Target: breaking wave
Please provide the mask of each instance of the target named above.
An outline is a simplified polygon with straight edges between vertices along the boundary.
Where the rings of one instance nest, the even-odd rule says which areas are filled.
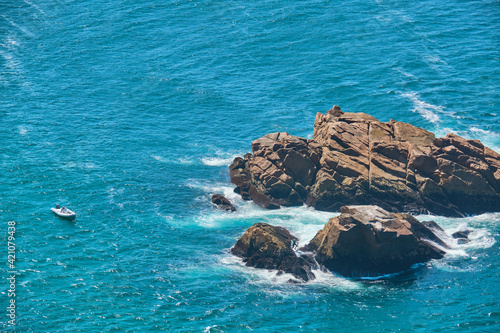
[[[201,161],[204,165],[211,166],[227,166],[231,164],[234,159],[237,155],[227,158],[213,157],[203,157],[201,160]]]
[[[196,165],[194,164],[209,166],[213,166],[218,167],[227,166],[231,164],[235,157],[242,156],[242,154],[226,153],[220,153],[215,156],[193,157],[192,156],[186,157],[182,157],[174,159],[167,158],[163,156],[155,154],[149,155],[154,159],[160,162],[169,164],[186,165]]]
[[[443,107],[441,106],[431,104],[421,100],[419,94],[415,92],[409,92],[407,93],[401,93],[401,96],[405,97],[411,100],[413,103],[414,108],[413,111],[418,113],[427,120],[432,123],[437,123],[441,121],[439,114],[443,112]]]

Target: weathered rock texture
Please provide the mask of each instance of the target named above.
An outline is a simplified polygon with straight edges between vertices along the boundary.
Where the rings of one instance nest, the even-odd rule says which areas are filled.
[[[426,262],[431,259],[443,258],[444,252],[432,244],[429,240],[446,248],[446,244],[439,239],[431,230],[410,215],[399,213],[390,213],[377,206],[346,206],[341,208],[341,215],[333,218],[317,234],[303,250],[316,251],[316,261],[330,270],[349,277],[358,277],[377,276],[408,270],[413,264]]]
[[[290,273],[300,280],[305,281],[316,278],[311,270],[315,265],[314,260],[307,256],[297,256],[291,247],[292,241],[296,238],[285,229],[281,227],[277,227],[264,223],[257,223],[248,229],[231,250],[233,254],[244,259],[247,266],[258,268],[273,270],[280,272]]]
[[[227,211],[236,211],[236,209],[233,205],[227,198],[220,194],[214,194],[211,199],[212,201],[219,209]]]
[[[269,209],[306,204],[323,211],[338,211],[343,205],[378,205],[389,211],[418,213],[425,212],[449,216],[461,216],[465,214],[476,214],[500,210],[500,155],[477,140],[468,140],[453,134],[440,138],[421,128],[392,120],[386,124],[365,113],[344,113],[336,106],[325,114],[318,113],[315,122],[313,139],[309,140],[284,133],[272,133],[252,142],[252,154],[246,154],[244,158],[236,158],[230,167],[230,177],[243,199],[252,200],[261,206]]]

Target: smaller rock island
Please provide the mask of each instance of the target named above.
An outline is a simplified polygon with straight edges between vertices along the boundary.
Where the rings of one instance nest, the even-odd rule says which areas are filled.
[[[304,249],[316,253],[315,258],[317,262],[334,272],[350,277],[368,277],[385,275],[407,270],[416,264],[425,262],[431,259],[441,259],[446,253],[435,245],[449,248],[434,232],[409,214],[395,213],[390,213],[377,206],[343,206],[341,210],[341,215],[333,218],[316,235]]]
[[[298,256],[293,249],[293,245],[296,238],[292,235],[284,228],[277,226],[272,226],[266,223],[258,223],[250,227],[231,250],[231,253],[243,259],[247,266],[271,270],[278,270],[278,274],[283,272],[291,274],[302,281],[308,281],[315,278],[311,270],[316,265],[313,259],[307,255]]]
[[[263,223],[257,223],[248,229],[231,250],[233,254],[243,259],[247,266],[290,273],[300,281],[305,282],[316,278],[312,270],[317,268],[326,269],[346,277],[375,277],[407,270],[416,264],[443,257],[448,246],[428,227],[410,215],[401,213],[390,213],[377,206],[343,206],[341,215],[330,219],[323,229],[318,232],[311,242],[296,252],[292,249],[294,237],[284,228]],[[427,225],[436,225],[431,220]]]

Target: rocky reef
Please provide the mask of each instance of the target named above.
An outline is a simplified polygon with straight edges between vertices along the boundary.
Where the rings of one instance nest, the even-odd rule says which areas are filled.
[[[318,113],[315,121],[313,139],[309,140],[284,133],[272,133],[252,142],[252,153],[235,159],[230,166],[231,181],[236,185],[235,191],[246,200],[252,200],[257,204],[268,209],[306,204],[322,211],[339,211],[340,207],[347,205],[377,205],[390,212],[429,213],[447,216],[460,216],[500,210],[500,155],[477,140],[467,140],[454,134],[436,139],[433,133],[406,123],[395,121],[381,122],[366,113],[346,113],[336,106],[324,114]]]

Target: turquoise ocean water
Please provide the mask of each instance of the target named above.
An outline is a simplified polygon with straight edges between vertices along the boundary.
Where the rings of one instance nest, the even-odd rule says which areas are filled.
[[[0,4],[0,211],[2,217],[0,251],[0,330],[8,332],[492,332],[500,331],[500,213],[456,219],[424,216],[418,218],[437,220],[449,233],[466,227],[473,230],[470,244],[459,245],[448,239],[453,248],[446,257],[400,275],[377,280],[352,280],[317,271],[318,280],[296,286],[286,283],[289,277],[246,267],[228,251],[248,227],[260,221],[285,226],[305,245],[333,214],[302,207],[265,211],[233,195],[227,168],[233,157],[250,151],[250,142],[270,132],[282,131],[311,138],[315,115],[338,103],[344,111],[369,113],[383,121],[398,119],[433,131],[440,136],[450,132],[479,140],[500,153],[500,1],[371,1],[190,1],[4,0]],[[16,221],[16,327],[8,324],[8,221]],[[209,201],[212,193],[223,193],[235,202],[237,214],[216,211]],[[49,208],[57,203],[73,208],[78,214],[75,224],[54,217]]]

